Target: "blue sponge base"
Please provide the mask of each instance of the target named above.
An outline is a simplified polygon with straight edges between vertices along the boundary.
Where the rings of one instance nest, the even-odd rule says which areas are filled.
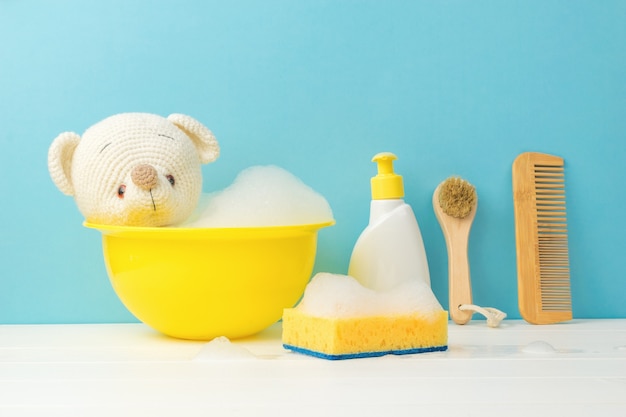
[[[341,354],[328,354],[299,347],[287,344],[283,344],[284,348],[295,352],[324,359],[333,360],[354,359],[358,358],[377,357],[390,354],[397,355],[415,354],[442,351],[447,351],[448,345],[431,347],[400,350],[379,351],[369,352],[364,352]]]

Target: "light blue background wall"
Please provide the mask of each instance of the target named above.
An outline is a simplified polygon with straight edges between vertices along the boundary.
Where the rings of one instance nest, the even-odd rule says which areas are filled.
[[[476,185],[480,202],[469,245],[475,302],[504,309],[515,319],[518,315],[510,164],[518,153],[531,150],[557,154],[565,157],[573,301],[575,317],[626,317],[624,259],[625,237],[626,77],[626,1],[234,1],[34,1],[0,0],[0,211],[0,323],[114,322],[134,320],[111,291],[102,260],[99,233],[85,229],[72,199],[61,194],[49,179],[46,162],[48,147],[55,136],[65,130],[80,132],[106,116],[125,111],[190,114],[212,128],[222,145],[222,157],[204,169],[206,192],[225,187],[241,169],[256,164],[277,164],[291,171],[325,196],[334,209],[337,225],[320,233],[317,270],[346,273],[351,248],[368,219],[369,179],[376,172],[370,158],[379,151],[392,151],[399,156],[395,169],[404,176],[407,198],[419,220],[427,250],[435,293],[447,307],[447,270],[445,244],[431,207],[431,195],[438,182],[455,173]]]

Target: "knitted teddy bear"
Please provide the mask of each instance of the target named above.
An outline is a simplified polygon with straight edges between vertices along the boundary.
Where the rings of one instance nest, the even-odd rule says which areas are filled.
[[[121,113],[107,118],[90,127],[82,136],[72,132],[62,133],[53,140],[48,153],[48,166],[52,180],[63,193],[74,197],[79,210],[88,222],[101,224],[139,226],[160,226],[171,225],[181,222],[191,215],[197,204],[202,190],[202,179],[201,164],[212,162],[219,157],[219,146],[211,131],[192,117],[181,114],[172,114],[166,118],[156,115],[144,113]]]

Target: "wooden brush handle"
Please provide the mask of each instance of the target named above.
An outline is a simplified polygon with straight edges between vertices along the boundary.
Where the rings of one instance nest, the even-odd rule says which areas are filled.
[[[459,230],[460,233],[453,233],[449,235],[447,240],[448,254],[449,290],[449,310],[452,320],[457,324],[467,324],[471,319],[472,315],[472,311],[462,311],[458,307],[463,304],[472,304],[472,296],[470,275],[468,257],[468,235]]]

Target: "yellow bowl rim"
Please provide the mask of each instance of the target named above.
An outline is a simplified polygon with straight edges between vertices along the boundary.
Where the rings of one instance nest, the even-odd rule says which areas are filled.
[[[86,221],[82,222],[84,227],[97,230],[106,235],[113,234],[127,234],[125,233],[138,234],[177,235],[182,234],[187,235],[196,233],[206,235],[225,235],[241,233],[248,233],[252,234],[257,233],[280,232],[315,231],[322,228],[331,226],[335,224],[335,220],[331,220],[325,222],[305,224],[276,226],[256,226],[250,227],[246,226],[238,227],[184,227],[166,226],[160,227],[138,226],[130,226],[112,225],[93,223]]]

